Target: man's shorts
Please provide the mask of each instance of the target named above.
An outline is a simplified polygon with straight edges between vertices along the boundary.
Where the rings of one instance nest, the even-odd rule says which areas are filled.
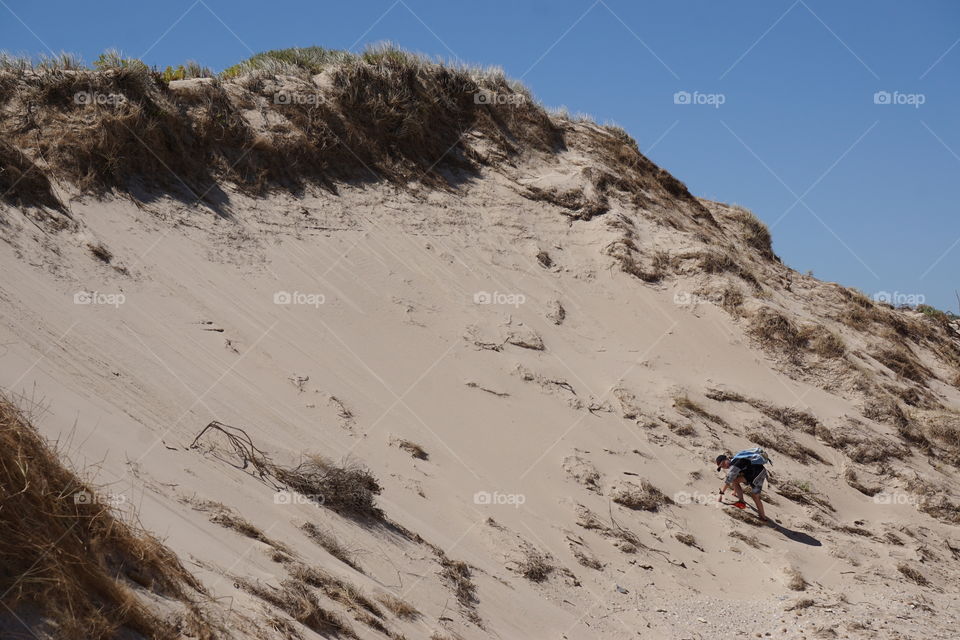
[[[764,482],[767,480],[768,474],[767,470],[763,469],[756,477],[751,484],[751,493],[755,495],[759,495],[761,493]]]

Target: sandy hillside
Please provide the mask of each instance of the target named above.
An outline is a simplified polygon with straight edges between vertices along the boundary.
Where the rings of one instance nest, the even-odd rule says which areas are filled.
[[[0,386],[69,464],[121,513],[161,539],[202,586],[177,603],[129,582],[128,589],[170,622],[192,601],[203,625],[179,628],[180,637],[293,638],[854,638],[956,638],[960,554],[957,465],[960,461],[960,340],[949,318],[877,305],[857,292],[796,273],[777,260],[763,224],[740,208],[697,199],[678,181],[650,163],[620,131],[545,113],[531,104],[459,102],[451,122],[468,125],[458,138],[436,114],[434,131],[380,133],[387,160],[332,161],[317,178],[282,152],[314,129],[266,98],[281,89],[325,96],[322,118],[339,123],[344,141],[371,135],[366,111],[346,110],[350,77],[337,69],[322,74],[230,81],[211,100],[257,135],[255,157],[209,156],[214,188],[197,201],[198,181],[171,186],[160,170],[130,188],[116,186],[167,155],[121,163],[132,175],[101,167],[111,134],[121,158],[132,146],[126,112],[52,106],[41,114],[42,134],[12,126],[23,95],[50,80],[8,77],[4,106],[5,170],[32,170],[0,207]],[[773,460],[765,507],[775,525],[717,502],[716,454],[762,444]],[[13,603],[1,620],[8,637],[31,637],[25,626],[54,637],[41,605]],[[180,105],[179,118],[194,118],[205,83],[187,80],[162,89],[160,100]],[[134,93],[130,79],[67,76],[57,79],[59,89],[84,83]],[[386,83],[391,61],[353,68]],[[208,155],[215,144],[196,131],[186,142]],[[109,130],[93,154],[80,153],[93,132]],[[456,150],[442,162],[427,154],[449,142]],[[367,92],[388,90],[364,75]],[[428,68],[419,82],[439,82]]]

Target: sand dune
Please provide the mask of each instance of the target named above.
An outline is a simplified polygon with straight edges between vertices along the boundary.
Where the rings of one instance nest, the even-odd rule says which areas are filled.
[[[958,560],[958,334],[945,319],[877,305],[857,292],[792,271],[773,255],[764,226],[742,208],[694,198],[611,129],[556,117],[533,124],[563,139],[556,148],[513,139],[510,152],[478,123],[463,147],[486,158],[471,168],[443,167],[447,178],[353,181],[258,193],[218,177],[216,201],[195,203],[172,190],[137,199],[116,190],[95,197],[67,176],[50,187],[63,209],[7,203],[2,207],[0,381],[5,393],[116,508],[162,540],[209,593],[193,595],[214,637],[509,638],[955,637]],[[766,509],[773,525],[717,501],[716,454],[759,445],[774,459]],[[345,484],[295,484],[311,468],[329,481],[332,469],[347,474]],[[179,615],[171,602],[141,593],[161,617]],[[226,88],[236,105],[259,96],[236,82]],[[275,81],[328,91],[321,77]],[[481,105],[495,121],[509,105]],[[351,509],[365,495],[376,507]],[[333,466],[310,467],[315,455]]]

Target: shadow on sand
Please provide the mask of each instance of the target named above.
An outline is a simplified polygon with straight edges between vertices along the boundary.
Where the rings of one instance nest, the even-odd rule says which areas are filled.
[[[779,532],[792,541],[816,547],[822,546],[822,544],[819,540],[808,534],[803,532],[791,530],[770,519],[769,524],[771,528]]]

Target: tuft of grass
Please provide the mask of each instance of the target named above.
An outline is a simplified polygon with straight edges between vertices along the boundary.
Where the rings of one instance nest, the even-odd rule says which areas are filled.
[[[525,552],[525,556],[518,566],[518,572],[527,579],[533,582],[544,582],[555,569],[548,556],[532,548],[528,548]]]
[[[105,264],[110,264],[113,258],[112,254],[106,246],[101,243],[92,243],[87,245],[88,249],[93,256]]]
[[[422,460],[429,460],[429,455],[421,445],[406,439],[398,439],[396,442],[397,447],[407,452],[414,458]]]
[[[680,413],[687,417],[698,416],[719,426],[726,427],[728,426],[727,422],[721,417],[707,411],[702,407],[687,396],[683,395],[674,398],[674,405]]]
[[[736,205],[732,207],[734,214],[734,219],[741,224],[746,242],[751,247],[756,250],[764,257],[771,260],[775,257],[772,248],[772,238],[768,227],[754,214],[745,208]]]
[[[903,346],[898,347],[887,347],[874,351],[871,355],[882,364],[899,376],[918,383],[923,384],[934,375],[911,351]]]
[[[756,427],[746,433],[748,439],[760,446],[786,455],[803,464],[807,464],[812,460],[824,462],[820,455],[813,450],[805,446],[781,429],[776,431],[769,424]]]
[[[836,511],[826,498],[819,495],[814,492],[808,483],[799,483],[792,481],[787,481],[779,484],[776,489],[779,494],[788,499],[799,504],[803,504],[813,506],[817,506],[830,511]]]
[[[320,528],[316,525],[310,522],[306,522],[301,526],[301,530],[314,542],[319,546],[325,550],[331,555],[358,572],[363,572],[354,559],[353,552],[338,541],[331,532]]]
[[[798,328],[792,321],[783,314],[769,307],[762,307],[751,320],[748,329],[748,333],[757,340],[760,345],[767,349],[781,351],[795,357],[806,347],[809,341],[809,336]]]
[[[420,615],[418,610],[407,602],[388,593],[384,593],[377,596],[378,601],[389,611],[395,615],[398,619],[410,621],[417,619]]]
[[[642,480],[640,486],[631,483],[627,483],[615,489],[612,494],[613,501],[626,507],[637,510],[656,511],[665,505],[674,504],[671,499],[646,480]]]
[[[307,583],[294,579],[283,580],[278,588],[250,581],[245,578],[238,578],[234,581],[240,588],[278,609],[317,634],[357,638],[356,634],[337,614],[321,607]]]
[[[748,535],[736,530],[734,530],[729,532],[729,536],[741,541],[750,546],[757,549],[768,546],[760,541],[756,536]]]
[[[786,577],[786,586],[790,589],[796,591],[804,591],[809,584],[797,568],[793,567],[787,567],[783,570]]]
[[[697,547],[698,545],[696,538],[691,534],[683,532],[675,534],[675,538],[684,545],[692,547]]]
[[[920,572],[911,566],[905,563],[899,563],[897,566],[897,570],[910,581],[918,585],[923,586],[929,585],[929,580]]]

